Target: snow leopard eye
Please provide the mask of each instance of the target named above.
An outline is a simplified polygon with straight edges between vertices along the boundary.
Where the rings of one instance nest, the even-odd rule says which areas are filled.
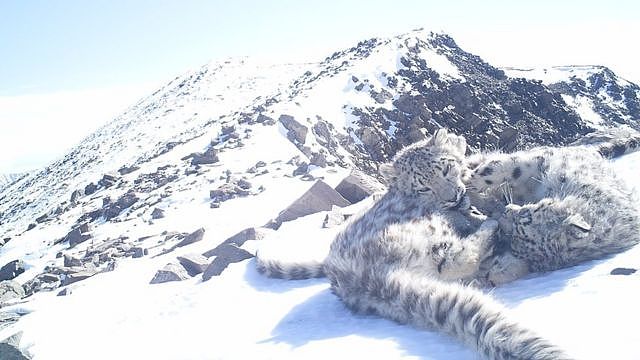
[[[433,191],[430,188],[426,187],[423,188],[415,190],[420,194],[425,194],[430,193]]]

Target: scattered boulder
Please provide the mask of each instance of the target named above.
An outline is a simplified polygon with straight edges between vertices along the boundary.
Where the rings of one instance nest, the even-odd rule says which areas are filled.
[[[62,240],[61,242],[68,241],[71,248],[90,239],[93,236],[89,232],[89,223],[83,223],[70,231]]]
[[[117,201],[106,206],[103,214],[106,220],[112,219],[118,216],[124,210],[130,207],[134,204],[139,200],[138,196],[133,191],[129,191],[120,197]]]
[[[34,223],[30,223],[27,228],[26,231],[29,231],[33,229],[38,225]]]
[[[71,272],[65,276],[62,280],[61,286],[65,286],[84,280],[93,276],[98,273],[97,269],[93,268],[87,268],[80,271],[75,272]]]
[[[242,246],[246,241],[251,240],[260,240],[264,238],[267,234],[274,232],[274,230],[269,228],[261,227],[251,227],[246,229],[245,229],[227,239],[219,245],[213,249],[209,250],[202,254],[204,256],[208,258],[213,256],[217,256],[223,253],[225,245],[234,245],[238,247]]]
[[[28,356],[19,349],[19,344],[22,336],[22,332],[20,332],[0,342],[0,359],[5,360],[30,360],[32,357]]]
[[[252,184],[244,179],[235,180],[230,178],[228,182],[220,186],[216,189],[210,191],[210,197],[213,203],[218,204],[218,205],[222,202],[238,197],[244,197],[253,194],[252,189]]]
[[[102,179],[98,181],[98,185],[103,186],[101,187],[107,188],[111,187],[117,183],[117,182],[120,178],[119,176],[113,173],[106,173],[108,174],[104,174]]]
[[[311,188],[279,214],[271,226],[279,227],[284,222],[293,220],[300,217],[323,211],[331,210],[334,205],[341,207],[350,205],[350,202],[343,197],[338,192],[322,181],[318,179]]]
[[[55,296],[67,296],[71,294],[72,293],[72,289],[69,287],[65,287],[65,288],[58,292],[59,293]]]
[[[173,263],[169,263],[156,273],[153,278],[150,282],[150,284],[156,284],[168,282],[173,281],[180,281],[185,280],[190,278],[189,274],[188,274],[186,269],[182,266],[178,264]]]
[[[201,153],[193,153],[181,159],[186,160],[191,158],[191,165],[198,165],[218,163],[219,159],[216,150],[212,147],[209,147],[205,152]]]
[[[63,257],[63,263],[64,267],[82,266],[83,264],[81,260],[72,256],[68,254],[64,254]]]
[[[195,231],[187,235],[183,240],[178,243],[175,247],[182,247],[202,240],[205,232],[205,228],[200,228]]]
[[[155,219],[160,219],[165,217],[164,212],[165,211],[159,208],[154,208],[151,215],[152,219],[157,220]]]
[[[140,258],[144,256],[148,255],[148,249],[140,247],[133,247],[131,250],[133,259],[134,258]]]
[[[136,171],[140,169],[139,167],[134,165],[130,167],[124,166],[119,169],[118,168],[118,173],[122,176],[129,174]]]
[[[254,255],[241,248],[240,248],[233,244],[222,244],[217,251],[217,255],[211,263],[203,273],[203,281],[208,281],[211,277],[220,275],[225,270],[229,264],[239,262],[253,257]]]
[[[306,163],[302,163],[293,171],[292,175],[295,176],[307,174],[309,166],[310,165]]]
[[[278,121],[282,124],[287,131],[287,138],[292,142],[297,145],[301,145],[305,143],[306,136],[308,131],[308,128],[297,121],[293,117],[289,115],[284,114],[279,117]]]
[[[188,255],[178,256],[177,259],[180,263],[185,269],[190,276],[194,276],[204,272],[209,265],[209,260],[205,256],[198,254],[186,254]]]
[[[3,266],[0,270],[0,281],[12,280],[25,271],[25,263],[21,260],[13,260]]]
[[[612,275],[630,275],[638,271],[636,269],[628,268],[615,268],[609,273]]]
[[[59,275],[48,273],[43,273],[38,275],[34,278],[26,282],[23,286],[26,296],[29,296],[37,292],[44,291],[53,291],[61,286],[61,278]]]
[[[93,183],[89,183],[89,184],[85,186],[84,193],[86,195],[90,195],[96,192],[98,187]]]
[[[0,281],[0,304],[1,304],[14,299],[20,299],[26,296],[24,289],[18,282],[11,280]]]
[[[348,176],[341,181],[335,189],[339,194],[353,204],[358,202],[377,192],[385,191],[385,186],[374,178],[358,170],[353,170]]]
[[[265,125],[271,125],[275,124],[275,120],[272,118],[268,116],[261,114],[259,114],[256,119],[256,122]]]
[[[72,192],[70,199],[70,204],[73,206],[77,205],[78,201],[78,199],[84,195],[82,191],[80,190],[76,190]]]

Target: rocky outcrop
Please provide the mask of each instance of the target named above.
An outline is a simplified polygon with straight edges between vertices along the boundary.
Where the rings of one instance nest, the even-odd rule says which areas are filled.
[[[335,189],[339,194],[351,203],[356,203],[377,192],[385,191],[385,186],[374,178],[358,170],[353,170],[350,174],[337,185]]]
[[[25,272],[25,263],[21,260],[13,260],[0,268],[0,281],[11,280],[15,278],[21,274]]]
[[[5,303],[11,300],[24,298],[25,292],[23,288],[20,284],[15,281],[11,280],[0,281],[0,304]]]
[[[174,281],[180,281],[185,280],[190,278],[190,277],[185,268],[179,264],[169,263],[164,267],[156,273],[150,282],[150,284],[157,284]]]
[[[322,181],[318,179],[301,197],[296,200],[279,214],[267,227],[276,229],[284,222],[293,220],[299,217],[308,215],[322,211],[331,210],[333,205],[341,207],[350,205],[350,202],[341,196],[338,192]]]

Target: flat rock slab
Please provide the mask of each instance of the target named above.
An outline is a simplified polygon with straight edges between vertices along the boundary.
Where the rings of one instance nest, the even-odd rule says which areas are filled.
[[[229,264],[239,262],[254,257],[254,255],[232,244],[222,244],[218,249],[218,254],[207,268],[203,274],[203,281],[208,281],[211,277],[220,275],[225,270]]]
[[[284,222],[293,220],[300,217],[323,211],[331,210],[334,205],[342,207],[352,204],[347,200],[334,189],[324,182],[318,179],[314,185],[278,215],[274,222],[277,228]]]
[[[204,272],[208,267],[210,262],[205,256],[198,254],[187,254],[182,256],[178,256],[177,259],[180,263],[185,269],[190,276],[194,276]]]
[[[0,281],[11,280],[15,278],[21,274],[25,271],[25,266],[23,260],[13,260],[3,266],[0,270]]]
[[[166,265],[154,275],[153,279],[150,282],[150,284],[156,284],[168,282],[173,281],[180,281],[185,280],[190,278],[190,277],[187,271],[182,265],[178,264],[171,263]]]
[[[183,240],[178,243],[175,247],[182,247],[202,240],[205,232],[204,228],[200,228],[192,233],[188,234]]]
[[[612,275],[630,275],[634,273],[636,273],[637,270],[636,269],[628,268],[615,268],[609,273]]]
[[[347,200],[353,204],[358,202],[377,192],[385,191],[385,186],[374,178],[358,170],[354,170],[336,186],[335,190]]]
[[[225,241],[213,249],[209,250],[202,254],[204,256],[208,258],[209,257],[220,255],[224,250],[224,244],[230,245],[228,244],[234,245],[238,247],[242,246],[246,241],[251,240],[261,240],[268,234],[275,231],[272,229],[260,227],[251,227],[241,231],[225,240]]]

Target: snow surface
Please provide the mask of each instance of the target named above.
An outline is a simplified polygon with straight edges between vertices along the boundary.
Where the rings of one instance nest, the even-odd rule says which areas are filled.
[[[256,272],[254,260],[233,264],[219,277],[203,282],[198,277],[181,282],[148,285],[155,271],[177,254],[173,253],[154,258],[124,259],[114,271],[100,274],[72,286],[73,294],[58,298],[54,293],[37,293],[30,302],[7,307],[2,310],[26,313],[18,323],[0,331],[0,339],[23,330],[22,346],[37,359],[298,359],[342,358],[346,357],[398,359],[477,359],[475,353],[445,335],[401,325],[376,317],[351,314],[330,291],[326,279],[291,281],[266,278]],[[640,246],[624,253],[571,268],[544,274],[536,274],[490,292],[507,306],[512,316],[564,348],[577,359],[638,359],[640,334],[637,330],[640,319],[637,303],[640,286],[640,274],[613,276],[608,273],[616,267],[639,268]],[[337,229],[321,229],[322,212],[284,224],[277,236],[245,244],[246,249],[260,249],[289,257],[320,256]],[[193,204],[189,198],[174,208],[182,214],[168,217],[167,221],[209,222],[204,240],[180,251],[199,252],[212,245],[213,237],[230,235],[256,218],[246,216],[246,206],[254,206],[263,200],[237,198],[222,205],[228,207],[211,218],[204,202]],[[640,185],[636,172],[640,162],[640,153],[634,153],[615,162],[616,169],[636,186]],[[37,244],[25,240],[7,245],[37,254]],[[270,186],[280,185],[278,192],[293,185],[274,178]],[[345,210],[355,211],[363,202]]]

